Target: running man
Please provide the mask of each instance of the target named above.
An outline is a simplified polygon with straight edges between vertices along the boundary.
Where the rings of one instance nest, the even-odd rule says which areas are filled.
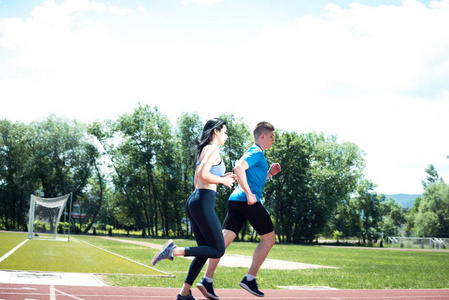
[[[233,192],[230,197],[228,203],[228,211],[223,224],[223,234],[226,248],[230,245],[244,225],[247,219],[259,235],[261,241],[254,251],[252,263],[247,275],[242,280],[239,285],[249,292],[262,298],[265,294],[259,290],[256,281],[256,277],[259,270],[266,258],[270,250],[275,243],[275,237],[273,224],[268,213],[261,203],[262,191],[267,179],[277,174],[282,170],[278,163],[274,163],[268,169],[268,164],[264,155],[263,151],[271,148],[274,141],[274,126],[267,122],[259,122],[255,128],[253,133],[255,142],[236,164],[234,169],[239,185]],[[204,296],[210,299],[220,299],[214,292],[213,285],[213,276],[220,259],[214,259],[210,258],[205,275],[201,281],[196,285]]]

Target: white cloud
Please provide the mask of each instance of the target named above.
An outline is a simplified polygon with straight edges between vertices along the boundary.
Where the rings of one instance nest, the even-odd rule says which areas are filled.
[[[32,10],[29,17],[24,21],[17,19],[6,19],[2,20],[4,36],[0,40],[1,45],[18,51],[17,56],[10,60],[11,64],[27,70],[37,71],[40,75],[54,72],[65,75],[72,73],[75,68],[87,58],[95,56],[95,45],[100,45],[107,35],[107,25],[99,23],[89,24],[89,20],[80,20],[74,21],[79,13],[91,10],[98,12],[104,11],[104,5],[78,0],[69,0],[59,5],[50,0]]]
[[[182,3],[184,4],[188,4],[189,2],[194,3],[201,5],[210,5],[216,3],[224,1],[222,0],[183,0]]]
[[[109,12],[114,16],[123,16],[132,13],[133,10],[131,9],[124,8],[116,6],[112,6],[109,8]]]
[[[276,55],[276,59],[271,61],[275,68],[280,68],[278,74],[286,74],[294,76],[307,87],[330,93],[356,93],[360,92],[373,93],[391,91],[401,93],[411,89],[415,90],[425,86],[426,80],[421,84],[422,74],[430,68],[449,78],[448,68],[442,69],[449,61],[449,42],[446,28],[449,28],[449,9],[445,6],[438,8],[428,8],[415,1],[406,1],[403,7],[389,6],[372,7],[353,3],[350,9],[344,9],[334,4],[326,5],[328,13],[326,18],[301,17],[296,20],[296,24],[287,27],[275,26],[266,28],[261,38],[258,51],[261,58]],[[433,63],[436,58],[439,64]]]

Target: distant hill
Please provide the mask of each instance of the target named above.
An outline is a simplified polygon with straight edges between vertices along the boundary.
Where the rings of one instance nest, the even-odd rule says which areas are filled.
[[[394,195],[384,195],[388,198],[393,198],[396,202],[400,203],[403,208],[412,208],[415,200],[418,197],[422,197],[422,195],[416,194],[396,194]]]

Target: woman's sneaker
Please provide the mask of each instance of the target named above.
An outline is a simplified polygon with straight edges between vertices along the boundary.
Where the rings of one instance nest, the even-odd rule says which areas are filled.
[[[256,296],[263,297],[264,295],[264,293],[259,290],[255,279],[251,281],[248,281],[246,277],[246,275],[239,284],[240,286],[249,292]]]
[[[179,295],[181,294],[177,294],[177,296],[176,300],[196,300],[192,295],[190,291],[189,294],[190,295],[184,296]]]
[[[173,249],[177,247],[173,241],[173,240],[170,239],[162,248],[161,250],[156,253],[151,262],[153,266],[157,264],[160,261],[164,259],[168,259],[173,260],[173,253],[172,255]]]
[[[197,287],[206,298],[214,300],[218,300],[219,298],[214,292],[213,283],[209,283],[204,277],[201,281],[196,284]]]

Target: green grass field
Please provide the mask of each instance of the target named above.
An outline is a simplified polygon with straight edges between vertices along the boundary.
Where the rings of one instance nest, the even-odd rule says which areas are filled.
[[[0,269],[5,270],[49,271],[60,272],[75,272],[86,273],[109,274],[156,275],[166,275],[151,268],[130,261],[87,244],[74,237],[70,242],[64,241],[38,240],[30,240],[22,246],[6,259],[0,263]],[[26,234],[16,233],[0,233],[0,251],[4,254],[19,244],[28,237]],[[5,248],[9,246],[9,250]]]
[[[269,258],[336,267],[331,269],[285,270],[260,270],[258,277],[259,288],[266,289],[281,286],[325,286],[342,289],[412,289],[449,288],[449,251],[443,252],[381,250],[369,248],[337,248],[314,246],[284,245],[276,244],[270,252]],[[141,276],[150,274],[125,271],[118,267],[125,259],[114,256],[83,243],[83,241],[149,266],[151,259],[157,250],[143,246],[108,240],[92,236],[76,236],[69,242],[29,241],[14,254],[0,264],[0,269],[17,270],[58,271],[106,273],[107,284],[121,286],[181,287],[187,273],[191,261],[183,258],[177,258],[173,261],[162,261],[156,266],[158,270],[175,275],[174,277]],[[248,269],[219,266],[214,279],[216,288],[238,288],[238,284]],[[252,255],[257,244],[251,243],[235,242],[227,249],[227,253],[246,255]],[[0,233],[0,252],[5,253],[23,240],[10,233]],[[157,244],[165,244],[165,239],[154,239],[130,238],[130,240],[142,241]],[[178,239],[174,241],[180,246],[195,246],[195,241]],[[33,262],[37,257],[45,257],[44,261],[53,259],[52,263]],[[64,249],[67,244],[74,245],[76,251]],[[125,276],[121,274],[143,274],[141,275]],[[42,250],[33,250],[34,244]]]

